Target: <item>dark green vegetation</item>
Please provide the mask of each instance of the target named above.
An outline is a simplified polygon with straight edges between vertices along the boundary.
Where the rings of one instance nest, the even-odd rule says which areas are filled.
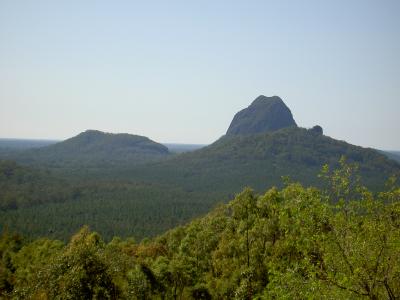
[[[17,164],[4,161],[1,165],[0,226],[15,230],[29,237],[49,237],[65,240],[85,224],[101,234],[107,242],[117,235],[123,237],[133,236],[137,239],[156,235],[208,212],[219,202],[226,202],[247,185],[260,192],[273,186],[282,187],[282,177],[288,177],[307,186],[325,187],[317,175],[325,163],[335,167],[341,156],[346,156],[350,163],[357,163],[365,185],[374,191],[382,190],[386,178],[400,173],[400,165],[374,150],[362,148],[324,136],[320,127],[306,129],[290,126],[274,131],[269,130],[255,134],[234,134],[224,136],[213,144],[192,152],[177,154],[170,154],[165,147],[146,138],[129,135],[115,135],[92,131],[85,132],[67,141],[38,149],[27,150],[23,153],[14,153]],[[273,119],[268,113],[264,118]],[[268,107],[268,102],[260,101]]]
[[[137,243],[131,239],[123,240],[117,237],[108,243],[104,242],[98,234],[84,227],[74,235],[68,244],[45,238],[29,241],[5,230],[0,239],[0,297],[8,298],[53,299],[398,299],[400,294],[400,189],[392,177],[383,191],[374,194],[361,185],[353,168],[342,159],[339,168],[331,173],[326,165],[320,177],[326,181],[325,189],[308,188],[296,183],[287,183],[283,189],[272,188],[260,195],[247,188],[226,205],[221,205],[205,216],[155,238]]]
[[[18,209],[29,208],[39,205],[51,202],[58,203],[56,202],[72,201],[77,198],[78,191],[64,181],[50,175],[48,171],[38,170],[18,165],[14,162],[10,161],[0,161],[0,211],[10,211]]]
[[[140,238],[160,233],[198,215],[206,213],[213,204],[206,197],[202,198],[200,194],[190,195],[179,188],[152,183],[138,182],[123,180],[85,180],[55,176],[49,172],[21,166],[9,161],[0,161],[0,213],[1,227],[7,226],[12,229],[31,237],[46,236],[62,239],[66,239],[84,224],[89,224],[109,239],[116,235],[128,236],[133,235]]]
[[[320,185],[317,175],[321,168],[326,163],[334,167],[342,156],[346,156],[349,161],[359,164],[364,183],[373,189],[378,189],[383,186],[385,179],[394,174],[399,174],[400,166],[375,150],[359,147],[327,137],[313,131],[300,128],[285,128],[278,131],[249,135],[224,136],[213,144],[197,151],[183,154],[167,160],[128,170],[126,176],[168,184],[178,183],[187,191],[201,190],[230,192],[234,194],[246,186],[251,186],[258,190],[281,184],[282,176],[287,176],[306,185]]]
[[[297,127],[290,110],[278,96],[268,97],[261,95],[252,102],[250,106],[238,112],[234,117],[227,131],[227,135],[249,134],[253,134],[277,130],[282,128],[291,127]]]

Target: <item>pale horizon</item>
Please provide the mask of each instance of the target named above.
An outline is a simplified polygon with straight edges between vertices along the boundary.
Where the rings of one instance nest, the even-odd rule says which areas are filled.
[[[235,113],[249,105],[260,94],[268,96],[279,95],[290,109],[299,127],[309,128],[319,124],[327,136],[359,146],[388,150],[399,150],[400,80],[400,1],[339,1],[324,3],[315,1],[256,1],[249,3],[236,3],[232,1],[189,3],[175,1],[147,3],[131,1],[79,1],[57,2],[49,1],[0,1],[0,138],[63,140],[74,136],[88,129],[110,132],[142,135],[162,143],[209,144],[224,135]]]

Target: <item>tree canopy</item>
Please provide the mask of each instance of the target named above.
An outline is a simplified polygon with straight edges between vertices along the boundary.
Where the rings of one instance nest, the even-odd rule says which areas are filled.
[[[247,187],[227,204],[221,204],[205,216],[151,239],[146,239],[138,243],[131,239],[114,238],[108,243],[104,242],[100,235],[84,227],[66,244],[55,240],[43,239],[28,241],[5,230],[0,239],[0,295],[7,298],[60,299],[278,299],[398,299],[400,294],[400,189],[394,177],[389,179],[385,189],[375,194],[361,184],[355,168],[341,159],[339,168],[331,170],[326,165],[320,175],[326,182],[325,188],[306,187],[286,179],[283,189],[274,187],[260,194]]]

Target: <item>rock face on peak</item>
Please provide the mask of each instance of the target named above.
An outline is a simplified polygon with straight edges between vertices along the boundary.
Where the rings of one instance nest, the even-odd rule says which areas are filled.
[[[287,127],[298,127],[289,108],[285,104],[280,97],[276,96],[268,97],[261,95],[254,100],[251,105],[237,113],[234,117],[227,131],[227,135],[236,135],[253,134],[272,131]]]
[[[310,129],[309,130],[309,131],[314,133],[318,135],[323,135],[323,128],[321,126],[317,125],[316,125]]]

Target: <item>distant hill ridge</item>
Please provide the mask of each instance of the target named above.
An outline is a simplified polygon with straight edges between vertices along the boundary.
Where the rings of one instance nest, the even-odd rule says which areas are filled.
[[[87,130],[74,137],[51,145],[39,148],[26,150],[25,152],[19,154],[18,161],[29,163],[43,163],[47,165],[56,165],[60,166],[67,165],[94,166],[107,166],[111,165],[129,163],[133,165],[143,163],[164,157],[170,154],[168,148],[161,144],[155,142],[146,137],[142,136],[123,133],[116,134],[112,133],[107,133],[96,130]]]
[[[198,175],[207,167],[214,170],[210,177],[221,172],[220,163],[224,160],[224,169],[229,164],[233,171],[240,166],[232,161],[239,158],[248,159],[247,165],[257,157],[258,162],[252,167],[255,172],[267,161],[273,165],[265,165],[263,172],[273,167],[274,181],[281,176],[287,174],[294,162],[299,169],[295,174],[300,178],[314,168],[318,170],[324,162],[331,162],[338,161],[341,155],[346,155],[352,160],[361,164],[376,164],[366,158],[371,156],[370,152],[375,150],[368,149],[368,156],[366,149],[337,141],[333,139],[320,139],[319,135],[323,137],[323,129],[318,125],[305,131],[299,130],[290,110],[279,96],[267,97],[261,94],[246,108],[235,114],[225,137],[200,150],[194,150],[193,155],[187,156],[178,154],[186,150],[169,150],[166,146],[155,142],[146,137],[124,133],[115,134],[103,132],[96,130],[87,130],[67,140],[47,146],[35,149],[31,149],[8,156],[2,155],[3,158],[16,160],[22,163],[42,164],[46,166],[94,166],[98,168],[106,168],[111,165],[129,167],[167,159],[169,167],[173,169],[175,161],[180,166],[187,165],[185,169],[194,167],[193,162],[188,161],[189,157],[195,161],[203,161],[202,165],[196,166]],[[279,132],[285,129],[284,133],[276,135],[272,138],[263,134]],[[246,142],[258,147],[254,149],[249,145],[242,143],[245,137],[249,137]],[[377,155],[375,161],[385,162]],[[238,174],[243,178],[243,172],[234,172]],[[168,175],[168,181],[176,177]],[[151,174],[151,178],[160,176]],[[251,185],[251,180],[245,180]],[[385,163],[384,169],[389,166]],[[314,173],[311,178],[316,178]],[[213,155],[218,153],[217,157]]]
[[[81,133],[76,136],[61,142],[48,146],[47,149],[66,148],[75,152],[90,152],[94,150],[107,151],[119,151],[123,148],[132,152],[141,152],[148,153],[150,152],[158,154],[168,154],[168,148],[161,144],[155,142],[146,137],[124,133],[113,134],[115,133],[108,133],[96,130],[87,130]]]

